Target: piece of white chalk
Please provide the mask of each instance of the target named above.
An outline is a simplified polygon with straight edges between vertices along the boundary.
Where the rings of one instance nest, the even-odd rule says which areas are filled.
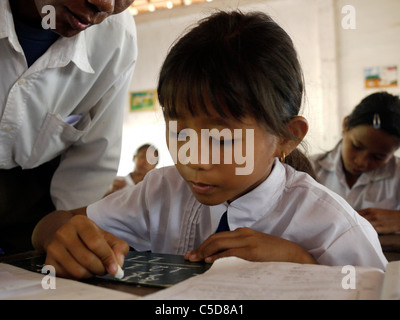
[[[117,272],[114,277],[118,279],[122,279],[124,276],[124,272],[120,266],[118,264],[118,268]]]

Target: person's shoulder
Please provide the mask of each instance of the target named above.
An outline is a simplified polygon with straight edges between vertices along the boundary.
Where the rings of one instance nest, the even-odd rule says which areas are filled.
[[[297,171],[286,165],[286,174],[287,178],[286,187],[286,195],[296,197],[299,199],[303,199],[306,203],[312,204],[317,208],[334,212],[348,213],[353,214],[353,208],[340,196],[314,179],[306,173]]]
[[[400,175],[400,157],[396,156],[394,156],[392,162],[393,160],[393,166],[390,171],[392,172],[392,177],[393,177],[399,181]]]
[[[329,150],[331,151],[326,151],[313,154],[309,156],[309,158],[310,162],[314,165],[320,165],[319,163],[324,160],[327,161],[331,162],[334,160],[332,159],[334,156],[334,150]]]
[[[105,22],[109,25],[116,29],[123,30],[132,36],[136,37],[136,27],[134,18],[129,12],[129,10],[126,10],[118,14],[114,15],[113,15],[107,18],[103,23]]]
[[[176,201],[184,199],[188,200],[193,198],[193,195],[188,185],[179,173],[175,166],[164,166],[166,167],[157,168],[152,170],[147,173],[143,181],[138,184],[138,186],[140,185],[151,201],[161,201],[161,199],[168,199],[168,201],[175,199]]]
[[[184,180],[180,174],[179,173],[175,166],[164,166],[166,167],[157,168],[150,171],[146,174],[145,179],[150,181],[154,183],[157,182],[157,183],[168,184],[172,186],[172,187],[180,185],[184,185],[186,184]]]
[[[146,176],[148,175],[161,176],[171,176],[175,177],[179,176],[180,178],[180,175],[177,169],[174,165],[170,165],[172,166],[165,166],[158,168],[156,168],[148,172]]]
[[[315,193],[317,197],[322,196],[320,195],[327,196],[332,196],[330,190],[318,182],[308,174],[303,172],[298,171],[289,166],[285,166],[286,170],[286,189],[291,190],[301,190],[312,193]]]
[[[308,157],[315,171],[315,173],[318,177],[322,171],[327,172],[333,172],[336,170],[337,164],[340,159],[340,144],[338,144],[335,148],[329,151],[327,151],[316,153]]]
[[[127,10],[119,14],[108,17],[103,22],[84,31],[86,46],[90,62],[92,65],[93,69],[98,70],[103,69],[104,65],[109,63],[116,68],[115,74],[120,74],[125,70],[136,62],[138,50],[137,45],[137,39],[135,23],[132,15]]]
[[[400,157],[399,157],[395,155],[394,158],[394,160],[396,168],[400,168]]]
[[[107,17],[104,21],[97,25],[87,29],[85,32],[89,38],[94,37],[98,41],[97,37],[101,37],[102,43],[106,42],[109,43],[114,41],[119,43],[119,45],[125,45],[133,42],[136,46],[137,37],[136,28],[135,22],[133,17],[127,9],[124,12],[114,15]]]
[[[325,152],[326,153],[321,153],[313,154],[309,156],[309,160],[312,162],[315,162],[321,159],[326,156],[327,153]]]

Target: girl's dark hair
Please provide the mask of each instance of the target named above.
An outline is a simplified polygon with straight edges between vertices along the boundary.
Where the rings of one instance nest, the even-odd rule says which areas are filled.
[[[400,100],[398,96],[395,96],[386,92],[377,92],[366,97],[357,105],[349,116],[346,122],[347,129],[351,129],[360,125],[374,125],[374,117],[379,120],[376,128],[384,131],[400,139]]]
[[[144,144],[137,148],[135,152],[135,155],[138,155],[143,149],[147,149],[150,148],[154,149],[155,154],[158,156],[158,152],[157,148],[154,145],[147,143],[145,144]]]
[[[174,44],[165,60],[160,72],[158,87],[159,100],[166,118],[177,119],[180,110],[188,110],[191,114],[208,113],[208,108],[214,108],[221,117],[232,116],[239,120],[247,116],[251,116],[258,120],[259,124],[278,137],[294,139],[287,125],[292,118],[298,115],[302,104],[304,87],[302,70],[292,41],[288,34],[269,16],[260,12],[243,13],[239,11],[217,12],[202,20]]]
[[[135,152],[134,156],[137,156],[142,150],[150,148],[154,150],[154,154],[156,158],[157,156],[157,165],[159,161],[159,154],[158,150],[154,145],[147,143],[146,143],[137,148]]]

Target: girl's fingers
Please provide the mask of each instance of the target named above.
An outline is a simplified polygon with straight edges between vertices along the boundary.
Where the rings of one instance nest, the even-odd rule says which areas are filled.
[[[72,255],[86,267],[89,271],[93,273],[102,275],[108,273],[115,275],[117,271],[118,261],[111,247],[106,239],[106,233],[98,228],[96,228],[84,233],[80,235],[80,237],[87,248],[87,250],[79,248],[79,250],[73,249],[71,251]]]
[[[253,230],[248,228],[239,228],[234,231],[222,233],[210,236],[198,249],[187,253],[185,257],[191,261],[199,261],[203,260],[210,263],[221,257],[236,256],[243,259],[251,261],[285,261],[315,263],[315,260],[303,248],[288,240],[259,232]]]
[[[247,260],[251,260],[252,259],[248,259],[249,255],[249,251],[248,248],[244,247],[239,247],[237,248],[233,248],[222,251],[207,257],[203,260],[208,263],[212,263],[216,260],[221,258],[234,256],[243,259]]]
[[[185,256],[185,258],[191,261],[200,261],[217,254],[222,254],[222,250],[223,251],[230,249],[246,247],[248,244],[247,240],[249,239],[249,231],[245,230],[246,229],[251,230],[247,228],[241,228],[234,231],[229,231],[211,235],[198,249],[188,252]],[[208,262],[209,259],[205,261]]]
[[[75,259],[64,247],[51,244],[48,248],[48,252],[45,263],[46,265],[50,265],[54,267],[56,271],[56,276],[61,276],[61,277],[77,279],[88,278],[94,275]]]
[[[129,249],[129,246],[123,241],[99,228],[95,223],[86,217],[80,216],[76,216],[70,220],[70,222],[59,229],[56,233],[51,244],[47,248],[47,259],[49,264],[53,263],[58,273],[63,276],[77,278],[84,278],[92,276],[93,274],[100,275],[107,273],[114,275],[118,272],[118,264],[123,262],[123,257]]]
[[[115,255],[116,261],[120,266],[123,266],[125,257],[126,255],[129,251],[129,245],[124,241],[120,239],[112,234],[107,232],[104,237],[110,247]]]

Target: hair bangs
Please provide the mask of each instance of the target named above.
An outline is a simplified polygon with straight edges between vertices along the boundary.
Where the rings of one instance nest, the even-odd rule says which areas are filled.
[[[243,96],[232,88],[232,79],[227,79],[226,73],[222,65],[214,60],[210,59],[209,55],[196,54],[198,55],[189,55],[172,65],[170,62],[170,68],[164,68],[164,72],[160,76],[158,91],[159,99],[165,117],[174,119],[184,112],[189,112],[193,117],[202,114],[209,116],[211,110],[215,110],[219,116],[223,117],[232,116],[239,119],[244,117],[250,108],[244,108],[239,105],[243,102]],[[237,79],[242,79],[239,75]]]

